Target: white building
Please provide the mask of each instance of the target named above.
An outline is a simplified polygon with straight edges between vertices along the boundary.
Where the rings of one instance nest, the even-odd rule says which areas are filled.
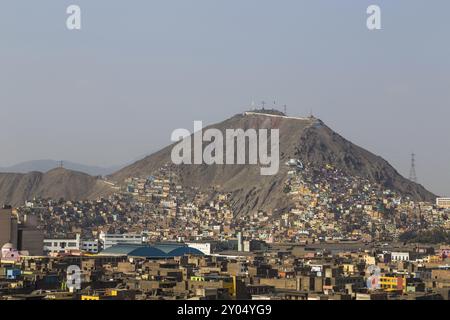
[[[436,198],[436,203],[437,207],[441,208],[445,208],[446,209],[450,208],[450,198]]]
[[[143,244],[143,235],[141,234],[109,234],[102,232],[101,232],[99,236],[99,239],[103,249],[104,250],[116,245],[121,244]]]
[[[80,248],[80,236],[81,235],[77,234],[75,239],[44,239],[44,252],[51,253],[63,253],[67,250],[79,250]]]
[[[99,241],[97,240],[85,240],[81,241],[81,250],[90,253],[98,253],[99,251]]]
[[[209,242],[187,242],[185,243],[189,246],[188,247],[196,249],[200,251],[204,254],[207,255],[211,255],[212,251],[212,244]]]
[[[241,252],[243,251],[243,242],[242,233],[240,232],[239,231],[237,235],[238,247],[238,251]]]
[[[409,261],[410,257],[409,253],[407,252],[392,252],[391,255],[391,260],[394,261]]]

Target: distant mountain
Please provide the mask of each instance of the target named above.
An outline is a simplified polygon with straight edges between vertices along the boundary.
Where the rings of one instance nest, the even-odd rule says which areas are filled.
[[[24,162],[8,167],[0,168],[0,172],[11,173],[47,172],[53,169],[60,167],[60,161],[52,160],[33,160],[31,161]],[[73,162],[67,161],[63,161],[63,165],[66,169],[74,171],[82,172],[94,176],[105,176],[113,173],[121,168],[121,166],[105,167],[93,166],[85,165]]]
[[[187,186],[196,186],[204,190],[213,188],[231,194],[233,209],[236,214],[259,210],[273,211],[287,208],[289,204],[283,191],[284,184],[287,178],[289,169],[283,164],[293,158],[300,159],[306,163],[312,163],[319,168],[330,164],[346,174],[364,178],[416,200],[434,201],[435,195],[428,191],[424,187],[409,180],[400,175],[387,161],[348,141],[325,125],[322,121],[314,118],[293,118],[274,113],[268,114],[252,112],[237,115],[220,123],[207,127],[219,129],[223,134],[226,129],[269,129],[278,128],[280,132],[280,170],[276,176],[260,176],[260,167],[253,165],[183,165],[175,166],[182,183]],[[165,165],[171,163],[171,145],[133,164],[122,169],[109,177],[113,180],[120,183],[129,177],[147,177]]]
[[[7,204],[14,206],[22,205],[27,200],[31,200],[35,197],[58,199],[63,198],[67,200],[84,200],[93,199],[110,194],[114,191],[111,186],[102,180],[80,172],[72,171],[61,168],[56,168],[45,173],[37,172],[32,172],[24,174],[18,173],[0,173],[0,205]]]

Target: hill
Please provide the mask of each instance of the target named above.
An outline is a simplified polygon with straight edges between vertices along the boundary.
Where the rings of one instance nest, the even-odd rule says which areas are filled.
[[[243,114],[239,114],[222,122],[205,128],[216,128],[224,133],[226,129],[273,129],[278,128],[280,132],[280,169],[277,175],[271,176],[260,176],[260,167],[253,165],[179,165],[174,167],[183,185],[200,187],[203,191],[214,187],[222,192],[231,193],[233,208],[236,214],[249,212],[255,210],[270,210],[274,211],[289,207],[283,189],[288,174],[289,168],[282,164],[293,158],[300,159],[305,162],[312,163],[318,167],[330,164],[347,174],[353,176],[363,177],[386,188],[396,191],[402,195],[411,197],[416,200],[434,201],[435,196],[420,185],[416,184],[401,176],[387,161],[348,141],[328,127],[320,120],[313,118],[294,118],[275,113],[248,112]],[[171,152],[173,144],[121,170],[110,176],[112,180],[120,183],[129,177],[147,177],[165,165],[171,163]]]
[[[57,168],[45,173],[37,172],[32,172],[24,174],[18,173],[0,173],[0,204],[8,204],[14,206],[22,205],[26,200],[30,200],[36,197],[58,199],[63,198],[69,200],[81,200],[92,199],[109,194],[113,191],[110,186],[101,180],[83,173],[69,170],[61,168]]]

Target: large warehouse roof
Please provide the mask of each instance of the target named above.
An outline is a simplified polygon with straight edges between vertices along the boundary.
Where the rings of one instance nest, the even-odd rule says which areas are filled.
[[[161,244],[147,245],[142,245],[120,244],[109,248],[101,252],[100,255],[105,256],[125,256],[136,257],[159,258],[169,258],[186,255],[186,254],[199,255],[203,255],[202,251],[189,247],[184,244],[173,244],[159,243]]]

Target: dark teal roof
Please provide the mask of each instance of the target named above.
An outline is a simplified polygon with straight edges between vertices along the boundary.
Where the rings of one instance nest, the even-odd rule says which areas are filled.
[[[166,253],[159,249],[155,247],[150,246],[146,246],[146,247],[137,248],[129,253],[128,256],[139,257],[148,257],[159,258],[163,258],[167,257],[167,253]]]
[[[141,247],[144,247],[141,245],[135,245],[123,244],[119,244],[121,245],[116,245],[102,251],[101,254],[102,255],[127,255],[131,252]]]
[[[168,253],[170,255],[175,257],[187,255],[203,255],[203,253],[197,249],[186,246],[184,247],[180,247],[173,250]]]
[[[155,244],[151,246],[147,245],[140,245],[120,244],[109,248],[101,252],[100,255],[107,256],[109,255],[114,256],[126,256],[137,257],[160,258],[169,258],[186,255],[188,254],[193,255],[203,255],[203,253],[197,249],[191,248],[186,245],[182,244],[170,244],[163,243],[159,244]]]
[[[181,247],[186,247],[186,246],[182,244],[172,243],[159,243],[157,244],[153,244],[153,247],[158,249],[162,251],[167,254]]]

